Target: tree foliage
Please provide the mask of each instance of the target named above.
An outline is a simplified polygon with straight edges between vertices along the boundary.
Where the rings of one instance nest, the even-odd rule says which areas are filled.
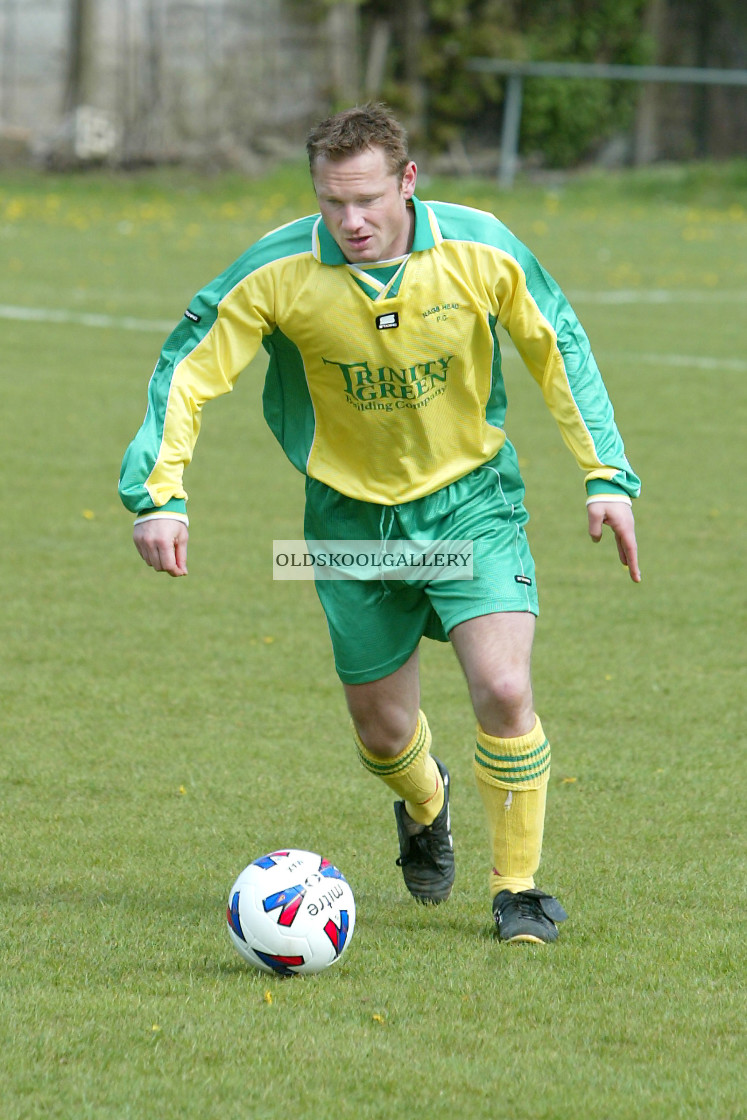
[[[494,76],[469,71],[468,60],[481,57],[637,64],[649,60],[651,50],[642,27],[642,17],[649,0],[344,0],[358,5],[364,46],[374,21],[389,20],[392,32],[385,82],[380,94],[405,114],[416,103],[425,102],[418,140],[434,150],[441,150],[458,138],[466,140],[497,136],[504,82]],[[569,166],[583,158],[596,143],[630,126],[636,93],[632,85],[585,79],[534,79],[525,81],[521,142],[523,154],[536,154],[548,166]],[[412,87],[413,51],[417,52],[420,89],[418,97]],[[310,0],[306,6],[329,11],[330,0]],[[422,28],[415,42],[412,37],[413,23]]]
[[[539,152],[548,165],[564,167],[576,163],[602,141],[627,129],[633,118],[637,90],[633,84],[596,79],[542,79],[526,80],[521,142],[525,153]],[[646,0],[555,0],[551,4],[538,0],[516,0],[511,6],[515,11],[521,35],[532,59],[623,64],[635,65],[649,61],[650,47],[642,30],[642,18]]]

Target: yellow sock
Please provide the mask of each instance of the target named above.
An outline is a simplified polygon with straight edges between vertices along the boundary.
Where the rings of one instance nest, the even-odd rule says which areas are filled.
[[[430,754],[431,734],[425,715],[421,710],[414,736],[400,754],[390,759],[375,755],[368,750],[354,729],[355,744],[361,761],[365,768],[377,776],[405,802],[406,811],[413,820],[420,824],[428,825],[436,818],[444,803],[443,783],[437,765]]]
[[[493,867],[489,878],[491,897],[506,889],[515,892],[532,889],[541,854],[550,763],[550,747],[537,717],[534,729],[525,736],[503,739],[487,735],[478,725],[474,767],[478,787],[486,810],[492,849]]]

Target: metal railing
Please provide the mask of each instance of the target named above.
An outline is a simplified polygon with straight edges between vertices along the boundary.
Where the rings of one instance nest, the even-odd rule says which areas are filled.
[[[670,83],[727,86],[747,86],[747,70],[581,63],[557,62],[534,62],[485,58],[474,58],[467,64],[471,71],[501,75],[507,78],[501,141],[501,148],[498,180],[500,187],[511,188],[518,165],[518,149],[523,93],[523,82],[526,77],[552,77],[602,79],[646,83]]]

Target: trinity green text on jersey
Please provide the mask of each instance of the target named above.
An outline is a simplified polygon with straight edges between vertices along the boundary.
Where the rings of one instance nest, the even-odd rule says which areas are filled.
[[[346,393],[360,402],[389,398],[404,400],[416,400],[430,393],[436,386],[436,382],[445,383],[449,364],[454,355],[448,355],[443,357],[421,362],[405,368],[393,368],[389,366],[371,367],[367,359],[351,363],[337,362],[322,357],[324,364],[340,367],[344,380]]]

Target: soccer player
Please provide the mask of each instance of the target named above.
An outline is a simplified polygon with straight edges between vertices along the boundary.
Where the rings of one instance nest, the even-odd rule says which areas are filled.
[[[175,576],[186,575],[188,535],[183,470],[191,458],[205,402],[228,391],[262,344],[270,355],[263,400],[265,417],[291,462],[306,476],[305,534],[308,540],[472,540],[473,580],[389,581],[371,579],[317,580],[360,761],[394,791],[400,865],[407,888],[420,903],[439,903],[449,898],[454,878],[448,770],[431,752],[431,731],[420,705],[418,647],[423,636],[451,642],[464,673],[477,721],[474,770],[489,825],[492,911],[501,941],[554,942],[566,913],[558,900],[537,887],[551,749],[533,704],[529,665],[538,605],[533,562],[525,534],[524,489],[515,452],[503,429],[506,403],[497,328],[505,328],[534,378],[585,478],[589,534],[597,542],[606,524],[614,534],[620,559],[636,583],[640,577],[631,500],[639,494],[640,482],[629,466],[605,388],[584,331],[560,289],[528,250],[490,213],[415,197],[417,167],[409,157],[404,129],[383,104],[369,104],[336,114],[310,131],[307,148],[319,211],[267,234],[198,294],[165,344],[150,383],[146,418],[124,457],[119,493],[136,515],[134,541],[146,564]]]

